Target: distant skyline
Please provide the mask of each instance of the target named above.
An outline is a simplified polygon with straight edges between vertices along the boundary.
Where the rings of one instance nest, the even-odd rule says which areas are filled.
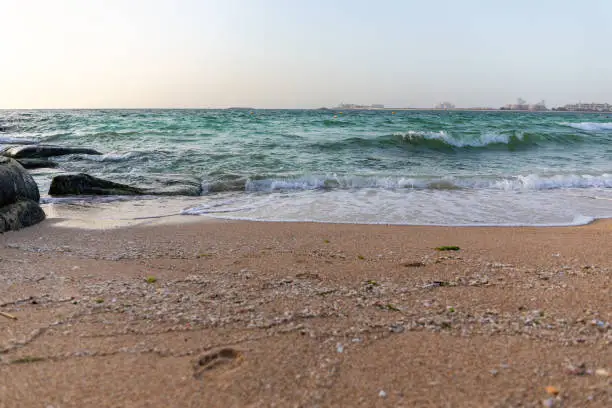
[[[579,102],[612,102],[612,57],[608,46],[612,35],[612,1],[606,0],[515,0],[510,2],[493,0],[381,1],[192,0],[0,0],[0,109],[33,108],[218,108],[237,106],[264,108],[311,108],[336,106],[340,103],[379,104],[395,107],[430,107],[447,100],[459,107],[500,107],[516,101],[520,97],[533,104],[544,99],[549,107]]]

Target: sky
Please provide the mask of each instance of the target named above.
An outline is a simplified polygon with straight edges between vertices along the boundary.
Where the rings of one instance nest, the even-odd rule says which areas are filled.
[[[546,100],[548,107],[581,101],[612,102],[612,0],[418,0],[142,0],[0,0],[0,108],[208,108],[237,106],[263,108],[311,108],[335,106],[340,103],[383,104],[393,107],[430,107],[441,101],[449,101],[461,107],[491,106],[496,108],[522,97],[530,103]]]

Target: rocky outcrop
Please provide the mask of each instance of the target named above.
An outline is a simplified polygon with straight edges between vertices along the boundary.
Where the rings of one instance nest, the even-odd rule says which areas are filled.
[[[16,159],[33,158],[43,158],[73,154],[101,155],[101,153],[93,149],[85,148],[76,148],[47,145],[26,145],[24,146],[13,146],[6,149],[2,152],[2,155]]]
[[[140,188],[113,182],[95,177],[81,172],[80,174],[60,175],[53,178],[49,191],[49,195],[54,196],[96,195],[148,195],[171,196],[196,196],[200,195],[202,191],[202,187],[200,183],[196,181],[185,179],[171,181],[168,179],[160,178],[155,180],[163,186],[155,188]]]
[[[25,199],[0,207],[0,232],[4,232],[12,230],[16,230],[36,224],[44,220],[46,215],[37,202]]]
[[[44,220],[45,214],[38,204],[40,197],[38,187],[33,179],[17,161],[4,157],[0,157],[0,232],[13,230],[32,225]]]
[[[87,174],[81,173],[80,174],[60,175],[53,178],[49,191],[49,195],[56,196],[81,195],[140,195],[144,194],[143,190],[123,184],[116,183],[91,176]]]
[[[48,160],[42,159],[18,159],[17,161],[26,169],[50,168],[54,168],[58,166],[57,163]]]
[[[17,161],[4,157],[0,157],[0,207],[14,203],[21,199],[28,199],[38,203],[40,197],[38,187],[33,179]]]

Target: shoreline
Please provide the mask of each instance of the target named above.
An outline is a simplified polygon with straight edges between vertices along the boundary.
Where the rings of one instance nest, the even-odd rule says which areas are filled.
[[[448,227],[464,227],[468,228],[489,227],[509,228],[516,227],[567,227],[591,224],[596,221],[610,219],[612,216],[574,215],[571,220],[568,215],[567,221],[557,221],[549,215],[548,219],[532,222],[505,222],[503,218],[498,222],[483,221],[465,223],[460,221],[453,223],[448,222],[449,217],[442,218],[441,222],[419,222],[418,218],[412,223],[400,221],[395,222],[370,220],[373,214],[367,214],[361,222],[357,223],[353,220],[359,217],[358,213],[346,220],[336,217],[326,217],[316,212],[310,216],[306,213],[300,214],[301,218],[292,218],[292,213],[275,217],[264,212],[242,215],[243,210],[250,210],[250,208],[242,208],[246,202],[238,203],[236,207],[223,208],[216,205],[217,198],[204,196],[198,197],[139,197],[135,199],[111,199],[104,197],[104,201],[96,201],[86,197],[76,200],[69,199],[65,201],[43,203],[42,206],[49,219],[59,219],[66,225],[80,225],[85,227],[89,224],[96,224],[109,227],[153,223],[158,219],[178,223],[189,223],[207,220],[227,220],[248,222],[295,223],[309,223],[333,225],[382,225]],[[605,211],[593,209],[601,214]],[[525,215],[525,210],[518,218]],[[293,210],[296,215],[300,211]]]
[[[0,311],[18,319],[0,318],[0,379],[0,407],[149,406],[419,406],[542,406],[609,406],[612,401],[612,311],[609,306],[612,284],[612,261],[608,252],[612,220],[600,220],[581,227],[450,227],[227,221],[197,217],[196,223],[164,223],[104,229],[59,228],[53,218],[29,228],[0,235]],[[459,246],[457,251],[435,250],[444,246]]]

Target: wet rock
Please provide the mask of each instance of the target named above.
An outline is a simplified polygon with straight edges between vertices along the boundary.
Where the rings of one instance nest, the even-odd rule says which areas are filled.
[[[116,183],[91,176],[87,174],[81,173],[80,174],[64,175],[60,175],[53,178],[49,191],[49,195],[55,196],[78,195],[140,195],[144,194],[143,190],[123,184]]]
[[[101,153],[93,149],[85,148],[76,148],[48,145],[27,145],[25,146],[14,146],[4,150],[1,155],[17,159],[28,158],[43,158],[73,154],[78,154],[101,155]]]
[[[20,229],[26,227],[39,223],[45,219],[45,214],[41,207],[34,201],[25,199],[0,207],[0,232],[3,232]]]
[[[17,161],[4,157],[0,157],[0,207],[14,203],[21,199],[28,199],[38,203],[40,197],[38,187],[33,179]]]
[[[57,167],[57,163],[48,160],[42,159],[37,159],[33,158],[31,159],[18,159],[17,161],[26,169],[49,168],[53,168]]]

